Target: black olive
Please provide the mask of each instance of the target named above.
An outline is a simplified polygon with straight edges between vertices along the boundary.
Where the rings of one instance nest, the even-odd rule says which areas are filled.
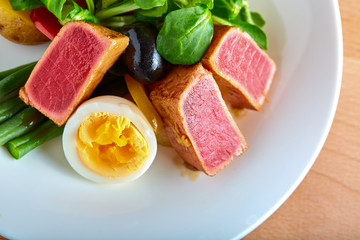
[[[135,22],[135,23],[125,26],[121,30],[122,33],[126,35],[130,38],[129,46],[127,47],[125,51],[120,58],[120,60],[126,67],[130,75],[135,79],[140,82],[144,84],[149,84],[157,81],[163,78],[166,73],[168,63],[167,63],[165,59],[161,57],[156,48],[156,39],[158,32],[155,26],[148,22]]]

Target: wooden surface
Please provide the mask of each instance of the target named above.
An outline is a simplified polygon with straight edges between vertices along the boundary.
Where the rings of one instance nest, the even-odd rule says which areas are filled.
[[[304,180],[291,197],[266,221],[254,231],[244,238],[245,240],[278,239],[360,239],[360,102],[360,0],[339,0],[342,20],[344,43],[344,64],[343,79],[339,103],[334,122],[324,147],[311,170]],[[0,236],[0,240],[5,239]]]
[[[360,239],[360,0],[339,0],[342,22],[344,46],[344,65],[342,85],[338,107],[333,124],[325,144],[319,156],[311,170],[302,183],[286,202],[267,220],[259,227],[247,236],[244,240],[280,239]]]

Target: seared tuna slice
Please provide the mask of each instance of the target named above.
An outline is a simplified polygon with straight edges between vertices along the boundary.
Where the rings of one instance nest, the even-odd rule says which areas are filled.
[[[31,105],[55,122],[59,126],[65,123],[71,114],[80,103],[89,97],[106,72],[113,64],[128,45],[128,37],[99,25],[78,21],[66,23],[59,33],[52,42],[44,54],[35,67],[27,82],[20,92],[20,97],[26,103]]]
[[[224,99],[230,103],[233,107],[254,109],[259,111],[263,104],[272,81],[276,68],[275,64],[269,56],[255,42],[247,33],[242,31],[237,27],[214,25],[214,36],[211,44],[204,56],[202,60],[204,67],[211,71],[221,90]]]
[[[227,108],[217,85],[210,72],[203,68],[201,64],[190,66],[176,66],[171,71],[164,79],[153,86],[150,97],[154,105],[164,120],[165,128],[171,143],[174,148],[183,159],[189,164],[211,176],[215,175],[219,171],[232,161],[234,155],[238,156],[246,150],[247,146],[244,138],[231,116]]]

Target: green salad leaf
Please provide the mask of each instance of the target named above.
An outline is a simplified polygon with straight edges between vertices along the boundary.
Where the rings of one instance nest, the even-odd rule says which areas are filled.
[[[156,27],[158,27],[158,18],[156,17],[151,17],[145,16],[141,14],[140,10],[136,10],[134,13],[134,16],[137,22],[138,21],[149,22]]]
[[[165,0],[134,0],[135,4],[141,8],[142,9],[146,9],[144,10],[151,9],[157,7],[163,6],[167,1]]]
[[[17,11],[18,10],[27,10],[37,8],[44,5],[38,0],[10,0],[10,4],[12,5],[13,10]]]
[[[75,20],[79,20],[91,22],[100,24],[100,22],[91,12],[90,8],[94,6],[93,0],[86,0],[88,6],[90,10],[84,9],[77,4],[72,0],[39,0],[41,1],[33,0],[9,0],[14,10],[27,10],[42,6],[44,6],[53,14],[58,18],[60,23],[64,24],[69,21]]]
[[[101,3],[102,8],[106,8],[113,4],[117,2],[119,2],[119,0],[102,0]]]
[[[54,14],[58,19],[62,20],[62,10],[64,5],[66,1],[67,0],[40,0],[47,8],[50,12]]]
[[[100,23],[103,25],[109,27],[116,28],[123,27],[123,26],[131,24],[137,21],[137,20],[134,16],[130,15],[126,16],[116,16],[105,19]]]
[[[147,10],[141,9],[136,10],[137,13],[143,16],[148,17],[162,17],[166,12],[167,14],[168,8],[168,1],[165,1],[164,5],[152,8]]]
[[[231,22],[227,20],[213,15],[212,17],[215,22],[222,25],[235,26],[248,33],[254,40],[259,46],[265,50],[267,49],[267,37],[265,33],[261,28],[257,26],[241,20],[237,19],[235,21]]]
[[[93,0],[86,0],[86,2],[88,9],[89,10],[91,14],[93,14],[95,10],[95,5]]]
[[[220,18],[231,20],[237,17],[238,16],[243,5],[243,0],[214,0],[214,8],[212,9],[212,13],[217,16],[222,17]]]
[[[98,11],[95,11],[95,17],[96,17],[100,20],[115,16],[123,14],[129,12],[134,11],[140,8],[133,0],[126,0],[119,2],[115,3],[110,6],[106,8],[101,8],[96,10]]]
[[[256,12],[251,12],[251,17],[253,21],[257,26],[261,28],[265,26],[264,25],[266,24],[266,22],[260,14]]]
[[[142,12],[142,15],[147,16],[156,17],[160,16],[166,12],[167,10],[167,0],[124,0],[122,1],[114,3],[108,7],[101,8],[96,10],[95,16],[100,20],[115,16],[134,11],[140,9],[150,11],[144,14],[145,11]]]
[[[202,4],[206,6],[208,9],[212,9],[214,5],[214,0],[172,0],[174,4],[178,6],[180,8],[186,8],[191,7],[198,6]]]
[[[157,37],[156,43],[158,52],[168,61],[174,64],[193,64],[199,61],[207,49],[211,42],[213,34],[213,24],[210,11],[205,5],[188,8],[184,8],[170,12],[166,17],[163,25]]]
[[[238,22],[233,24],[233,26],[237,26],[238,27],[242,30],[248,33],[254,40],[259,46],[265,50],[267,50],[267,37],[264,31],[259,27],[255,25],[251,24],[247,22],[242,21],[238,21]]]
[[[248,0],[214,0],[214,7],[212,10],[212,17],[215,22],[219,24],[226,25],[235,26],[248,33],[255,41],[260,47],[266,50],[267,48],[267,37],[265,33],[261,28],[265,25],[265,21],[259,13],[254,12],[250,12],[249,4]]]
[[[62,13],[62,17],[60,21],[60,23],[64,25],[66,22],[71,21],[77,20],[95,23],[98,24],[100,24],[100,22],[88,9],[84,9],[82,8],[77,4],[73,1],[70,1],[66,6],[65,4],[64,9]]]

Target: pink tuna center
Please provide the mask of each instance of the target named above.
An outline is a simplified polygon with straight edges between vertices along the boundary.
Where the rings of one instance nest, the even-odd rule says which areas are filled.
[[[217,55],[217,63],[221,70],[232,79],[236,80],[239,85],[244,89],[246,89],[252,99],[259,100],[265,95],[264,91],[269,87],[267,86],[271,76],[272,68],[271,62],[261,52],[253,42],[236,32],[232,33],[229,33],[223,42]]]
[[[223,167],[227,162],[232,160],[234,153],[238,151],[240,139],[232,124],[230,122],[223,106],[219,100],[219,95],[208,76],[204,76],[190,91],[185,100],[183,110],[183,114],[185,117],[187,130],[190,138],[200,154],[200,156],[209,172],[216,172],[218,169]]]
[[[81,26],[77,26],[63,32],[63,34],[48,53],[44,55],[44,60],[41,65],[32,77],[32,81],[27,90],[30,99],[43,109],[53,114],[58,119],[63,119],[66,115],[69,108],[81,93],[81,89],[85,87],[86,81],[90,74],[97,64],[103,52],[109,44],[109,42],[105,42],[99,37],[88,29],[85,29]],[[31,96],[40,96],[32,100]]]

